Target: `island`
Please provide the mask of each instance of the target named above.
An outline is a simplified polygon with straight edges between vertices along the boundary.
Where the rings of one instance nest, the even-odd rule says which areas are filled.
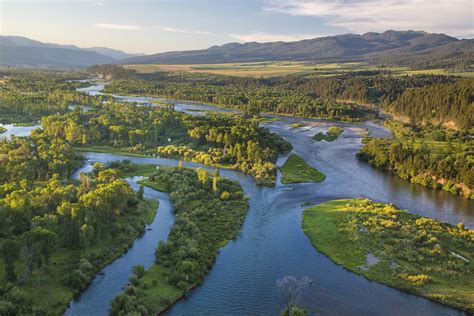
[[[325,180],[326,176],[315,168],[310,166],[305,162],[303,158],[295,154],[291,154],[285,162],[280,168],[282,175],[281,179],[281,183],[286,184],[292,183],[311,182],[321,182]]]
[[[343,129],[337,126],[331,126],[326,133],[320,132],[314,135],[312,138],[317,141],[321,141],[323,140],[327,142],[331,142],[336,140],[344,131]]]
[[[304,210],[302,225],[304,231],[316,249],[331,258],[334,262],[343,266],[349,270],[362,275],[369,279],[461,309],[470,313],[474,312],[474,230],[466,229],[462,223],[454,226],[429,218],[416,215],[397,209],[394,205],[375,202],[367,199],[346,199],[329,201]]]

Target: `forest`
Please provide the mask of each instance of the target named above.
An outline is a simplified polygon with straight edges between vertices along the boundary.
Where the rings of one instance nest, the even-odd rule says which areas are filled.
[[[136,266],[133,274],[130,278],[130,284],[125,288],[124,292],[118,295],[112,303],[111,315],[130,315],[136,313],[143,315],[150,315],[157,314],[165,310],[178,299],[187,294],[189,290],[201,283],[213,264],[219,249],[236,236],[245,217],[248,207],[248,203],[238,182],[220,177],[217,168],[211,173],[204,169],[199,168],[194,170],[183,168],[181,164],[174,168],[160,167],[159,171],[150,175],[143,183],[153,188],[159,187],[170,193],[170,197],[173,203],[175,220],[169,236],[167,242],[160,242],[156,252],[156,262],[149,270],[144,271],[143,266]]]
[[[155,73],[155,77],[145,74],[138,74],[130,70],[124,78],[121,74],[119,66],[106,67],[101,65],[114,79],[105,90],[111,93],[140,94],[215,104],[221,106],[239,109],[247,113],[256,114],[264,112],[287,114],[304,117],[319,117],[350,121],[378,117],[374,109],[385,111],[395,116],[405,118],[416,124],[446,124],[449,128],[462,129],[472,129],[474,122],[474,83],[472,79],[463,79],[452,76],[432,75],[407,75],[401,76],[391,75],[389,71],[361,72],[347,73],[335,76],[313,78],[296,75],[292,75],[269,78],[243,78],[205,74],[177,73]],[[95,74],[100,71],[95,68],[88,70]]]
[[[150,176],[142,184],[169,193],[174,209],[175,221],[167,242],[158,245],[155,264],[147,271],[141,266],[136,266],[126,288],[112,303],[112,314],[154,314],[162,311],[202,282],[214,263],[218,250],[237,235],[248,208],[248,201],[238,183],[221,177],[217,171],[183,169],[183,159],[211,166],[236,169],[253,176],[259,185],[275,186],[277,157],[292,150],[291,144],[261,125],[265,118],[258,117],[265,112],[357,122],[379,117],[379,111],[387,112],[407,122],[387,121],[385,125],[393,131],[394,138],[366,138],[358,157],[377,168],[391,172],[411,182],[474,198],[473,80],[453,77],[425,75],[395,76],[383,71],[368,71],[323,78],[292,76],[269,78],[241,78],[219,75],[158,73],[143,75],[120,67],[107,65],[90,68],[89,72],[111,79],[103,95],[92,96],[75,90],[91,84],[81,81],[89,75],[85,72],[0,69],[0,122],[30,124],[41,122],[41,129],[36,129],[27,137],[1,138],[0,146],[0,315],[62,313],[71,299],[84,291],[101,268],[123,254],[154,217],[157,203],[143,199],[143,188],[135,193],[123,178],[132,175]],[[168,157],[182,160],[177,168],[162,167],[157,171],[154,165],[135,166],[129,162],[95,165],[91,173],[78,175],[74,172],[85,162],[78,152],[95,150],[153,157]],[[147,95],[204,102],[241,110],[241,114],[219,114],[193,115],[175,110],[173,103],[138,104],[114,100],[108,93]],[[324,180],[325,176],[297,156],[290,155],[290,159],[281,167],[283,184]],[[322,146],[336,146],[351,131],[333,126],[327,132],[314,135],[314,141],[324,141]],[[412,272],[401,278],[408,282],[425,282]],[[301,127],[300,123],[294,123],[292,128]],[[86,110],[75,105],[88,106]]]
[[[77,80],[85,78],[86,73],[72,72],[56,72],[37,70],[14,70],[0,70],[0,77],[3,77],[0,89],[0,123],[12,123],[35,124],[44,116],[59,113],[65,113],[69,111],[69,105],[74,104],[97,106],[101,104],[105,97],[101,96],[93,97],[75,90],[88,84]]]
[[[397,174],[400,178],[429,187],[445,190],[455,194],[461,194],[468,198],[474,198],[474,141],[466,134],[444,130],[433,126],[422,128],[389,121],[386,125],[394,130],[394,137],[390,139],[386,138],[374,138],[367,142],[358,154],[359,159],[367,161],[374,167]]]
[[[72,172],[82,163],[82,158],[76,154],[72,147],[60,139],[51,139],[38,131],[30,137],[6,139],[0,141],[0,213],[0,253],[2,260],[0,264],[0,315],[60,314],[66,309],[68,302],[85,288],[100,269],[123,253],[144,229],[147,215],[156,204],[149,204],[136,194],[114,168],[80,175],[79,179],[71,179]]]
[[[133,152],[145,153],[165,157],[181,158],[210,165],[231,167],[253,175],[259,184],[274,185],[276,169],[274,164],[279,153],[287,152],[291,149],[291,145],[266,129],[259,126],[259,120],[240,116],[223,116],[217,115],[193,116],[173,110],[173,106],[169,105],[162,107],[139,107],[129,104],[111,102],[103,104],[99,110],[85,113],[77,111],[68,114],[43,117],[42,124],[44,134],[55,139],[61,139],[75,146],[103,145],[124,148]]]

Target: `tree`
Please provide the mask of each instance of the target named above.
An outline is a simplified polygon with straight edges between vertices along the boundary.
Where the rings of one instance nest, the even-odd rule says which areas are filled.
[[[209,176],[208,171],[202,168],[196,168],[195,171],[197,173],[200,183],[204,186],[206,185],[209,179]]]
[[[3,243],[1,247],[1,252],[5,265],[5,277],[6,281],[10,282],[14,282],[16,279],[15,265],[15,261],[19,259],[19,243],[15,240],[10,239],[6,239]]]
[[[138,191],[138,197],[139,199],[143,199],[144,197],[144,188],[143,184],[141,184]]]
[[[37,227],[25,233],[21,236],[21,255],[24,261],[24,277],[26,281],[29,277],[36,263],[40,267],[47,269],[49,263],[49,259],[57,244],[57,237],[56,233],[40,227]]]
[[[277,281],[276,285],[285,303],[288,316],[289,315],[293,315],[292,310],[292,306],[296,306],[306,286],[311,285],[311,280],[307,277],[300,279],[290,275],[287,275]]]
[[[214,192],[217,192],[218,190],[218,183],[220,174],[218,169],[214,169],[213,173],[212,184],[212,188]]]

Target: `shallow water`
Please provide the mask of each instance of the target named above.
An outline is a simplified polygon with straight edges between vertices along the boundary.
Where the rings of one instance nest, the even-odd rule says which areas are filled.
[[[37,128],[41,128],[41,125],[23,126],[17,126],[13,124],[0,124],[1,127],[4,127],[8,130],[4,133],[0,133],[0,138],[4,137],[9,138],[13,135],[18,136],[29,136],[32,130],[33,130]]]
[[[370,281],[335,264],[328,258],[315,250],[301,229],[302,203],[316,204],[333,199],[363,197],[394,204],[413,213],[439,219],[454,224],[463,221],[467,227],[474,227],[474,202],[449,193],[411,184],[396,177],[376,170],[367,164],[356,159],[355,155],[361,146],[362,128],[367,127],[373,136],[390,137],[390,131],[371,123],[357,125],[288,117],[282,118],[265,126],[292,143],[295,152],[328,176],[324,182],[316,183],[283,185],[279,183],[273,188],[258,187],[250,176],[232,170],[222,169],[220,174],[239,181],[250,200],[250,209],[238,237],[222,248],[212,269],[202,285],[193,290],[186,299],[181,300],[169,310],[168,315],[277,315],[284,306],[276,287],[276,280],[286,275],[307,276],[314,281],[299,302],[302,306],[316,310],[319,315],[457,315],[463,313],[446,306]],[[68,311],[67,315],[105,315],[108,303],[125,285],[133,265],[138,264],[150,265],[153,261],[153,253],[159,241],[166,237],[172,224],[171,206],[165,194],[148,189],[144,193],[160,198],[161,204],[151,232],[147,231],[128,253],[104,269],[106,276],[98,276],[78,301],[74,302]],[[172,159],[127,157],[108,154],[87,153],[86,171],[95,161],[107,162],[114,160],[128,159],[136,163],[149,163],[176,165],[178,161]],[[338,140],[331,143],[314,141],[309,137],[325,129],[330,125],[341,125],[345,130]],[[292,129],[287,124],[304,121],[305,127]],[[288,155],[278,157],[278,165],[282,164]],[[184,166],[195,167],[200,165],[186,162]],[[144,102],[151,102],[152,98],[139,98]],[[136,97],[123,97],[135,102]],[[183,103],[181,110],[185,110],[188,103]],[[206,105],[205,110],[217,109]],[[200,107],[194,103],[193,108]]]

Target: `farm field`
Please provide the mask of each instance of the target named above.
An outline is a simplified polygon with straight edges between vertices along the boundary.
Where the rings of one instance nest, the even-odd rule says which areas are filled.
[[[139,73],[172,72],[175,73],[185,72],[190,73],[204,73],[222,75],[245,77],[274,77],[295,74],[311,77],[327,77],[349,72],[383,70],[389,71],[396,75],[416,75],[420,74],[451,75],[466,77],[474,77],[474,72],[450,72],[445,69],[435,69],[413,70],[406,67],[382,67],[372,66],[364,62],[336,63],[329,63],[315,64],[303,61],[299,62],[291,61],[270,61],[268,62],[230,63],[214,64],[138,64],[124,65],[125,68],[135,70]]]

